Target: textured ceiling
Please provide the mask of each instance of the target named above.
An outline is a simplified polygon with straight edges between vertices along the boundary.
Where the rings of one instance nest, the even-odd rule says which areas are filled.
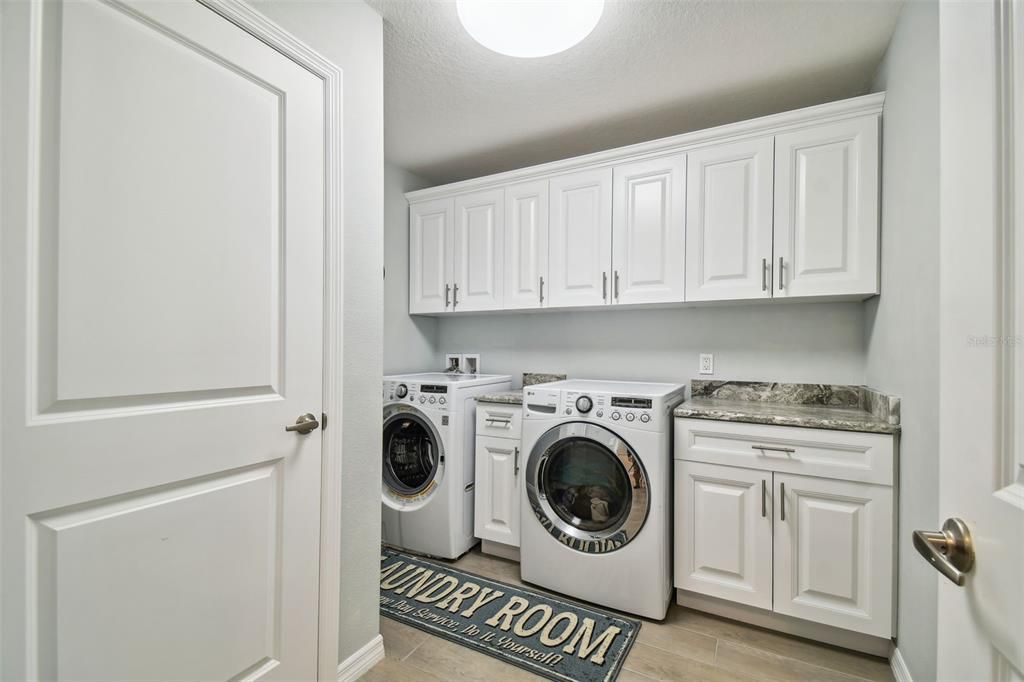
[[[591,35],[580,44],[561,54],[535,59],[517,59],[493,53],[472,40],[459,24],[454,2],[437,0],[367,0],[385,19],[385,155],[390,161],[438,184],[549,161],[866,93],[892,34],[900,6],[895,0],[608,0],[603,17]]]

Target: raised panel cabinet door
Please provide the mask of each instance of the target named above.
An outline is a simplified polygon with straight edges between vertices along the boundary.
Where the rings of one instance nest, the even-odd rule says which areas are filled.
[[[685,285],[685,250],[686,156],[678,154],[670,156],[617,165],[614,169],[614,198],[612,239],[613,263],[611,301],[617,304],[683,302]]]
[[[308,680],[316,678],[322,434],[286,432],[300,414],[322,415],[327,132],[325,81],[244,28],[252,17],[224,6],[226,16],[198,2],[50,1],[3,5],[3,101],[32,114],[4,117],[4,139],[19,140],[18,151],[4,156],[0,327],[4,328],[0,481],[2,623],[0,678],[7,680]]]
[[[771,298],[773,171],[774,138],[764,137],[700,149],[687,154],[686,289],[686,301],[733,300]]]
[[[520,493],[519,489],[520,441],[513,439],[479,436],[476,439],[476,476],[474,520],[476,537],[516,547],[520,545],[519,518]]]
[[[548,180],[511,185],[505,189],[506,216],[505,223],[504,277],[504,309],[521,309],[543,307],[548,303],[550,286],[548,272],[548,223],[549,219]]]
[[[888,639],[892,633],[893,531],[893,495],[891,487],[775,473],[776,505],[774,559],[774,610],[779,613]]]
[[[411,204],[410,211],[409,313],[413,314],[451,311],[451,293],[453,276],[452,255],[454,203],[450,198]]]
[[[457,196],[454,202],[455,210],[453,257],[452,311],[501,310],[502,303],[505,207],[504,202],[504,189],[497,189]]]
[[[879,120],[875,115],[811,127],[775,136],[774,268],[773,297],[799,297],[833,295],[873,295],[879,292]]]
[[[765,609],[772,608],[772,472],[676,460],[675,472],[675,587]]]
[[[549,305],[553,307],[588,306],[602,305],[610,302],[612,247],[612,168],[601,168],[558,176],[550,180],[549,263],[551,281]]]

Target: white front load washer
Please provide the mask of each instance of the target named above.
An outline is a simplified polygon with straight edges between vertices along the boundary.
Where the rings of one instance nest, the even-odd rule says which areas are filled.
[[[435,373],[385,376],[383,381],[382,514],[382,539],[385,544],[431,556],[453,559],[462,555],[476,543],[473,533],[475,397],[483,393],[505,391],[511,388],[511,376]]]
[[[672,592],[671,556],[672,411],[684,398],[685,386],[674,384],[568,380],[524,388],[523,450],[527,455],[521,512],[521,574],[522,580],[580,599],[654,619],[665,619]]]

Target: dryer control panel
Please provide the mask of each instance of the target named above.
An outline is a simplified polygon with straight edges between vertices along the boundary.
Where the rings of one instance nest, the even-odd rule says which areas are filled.
[[[621,395],[583,390],[567,390],[547,389],[539,386],[524,388],[524,418],[547,418],[558,417],[582,421],[590,421],[654,431],[662,430],[671,419],[671,410],[682,400],[682,395],[656,397]]]
[[[383,385],[383,401],[388,402],[404,402],[414,404],[421,407],[445,410],[449,408],[448,386],[440,384],[433,384],[409,382],[385,381]]]

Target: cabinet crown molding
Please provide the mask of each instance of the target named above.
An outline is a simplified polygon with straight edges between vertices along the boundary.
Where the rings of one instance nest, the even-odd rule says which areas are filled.
[[[628,160],[637,160],[677,152],[684,152],[707,145],[716,144],[763,135],[780,133],[812,123],[825,123],[849,118],[882,113],[886,92],[879,92],[696,131],[504,172],[409,192],[404,195],[410,203],[448,197],[461,193],[497,187],[520,181],[543,179],[561,173],[599,167]]]

